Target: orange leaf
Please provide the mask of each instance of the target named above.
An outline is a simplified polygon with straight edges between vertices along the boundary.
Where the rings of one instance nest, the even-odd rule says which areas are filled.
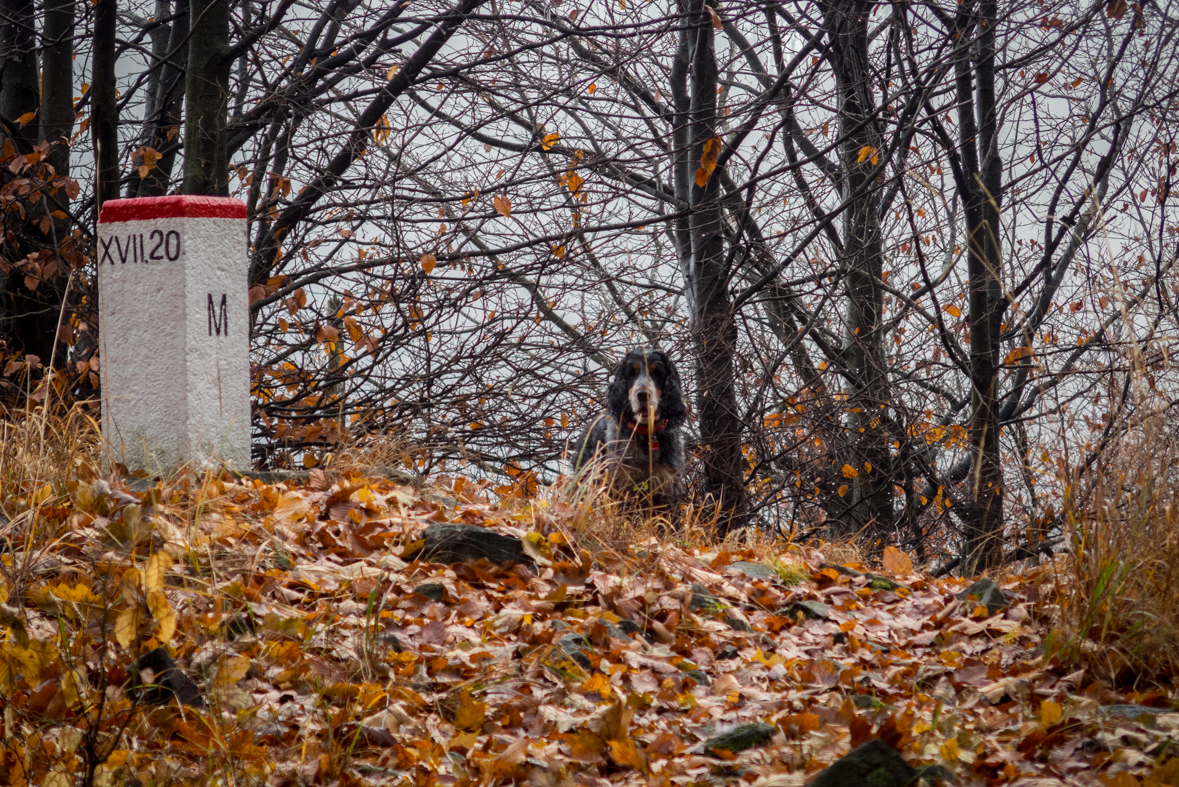
[[[697,171],[695,178],[696,186],[703,188],[707,183],[716,166],[718,158],[722,148],[722,142],[719,137],[712,137],[704,143],[702,151],[701,166]]]
[[[20,115],[17,119],[18,124],[22,127],[32,122],[36,117],[36,111],[32,111]]]
[[[649,771],[649,765],[645,753],[636,748],[634,741],[629,739],[624,741],[610,740],[609,744],[612,758],[619,766],[628,766],[645,774]]]
[[[1006,355],[1003,361],[1005,365],[1014,363],[1023,358],[1031,356],[1033,353],[1031,348],[1026,346],[1022,346],[1016,348]]]
[[[505,196],[500,195],[493,198],[493,202],[496,212],[505,217],[509,217],[511,213],[511,201]]]
[[[961,311],[959,307],[951,304],[944,307],[944,311],[950,315],[955,318],[959,318],[961,315]]]
[[[544,136],[541,143],[542,149],[546,151],[550,150],[560,139],[559,133],[554,132]]]
[[[858,477],[858,471],[853,466],[849,464],[845,464],[842,468],[842,473],[844,477],[849,479]]]
[[[900,550],[890,546],[886,546],[883,552],[882,563],[885,571],[893,576],[907,575],[913,573],[913,563],[911,558],[905,553]]]
[[[420,261],[424,273],[428,275],[432,272],[436,265],[437,260],[435,255],[431,254],[423,254]]]

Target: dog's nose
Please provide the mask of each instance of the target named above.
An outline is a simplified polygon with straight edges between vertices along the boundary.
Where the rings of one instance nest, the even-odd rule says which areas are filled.
[[[637,394],[637,398],[640,404],[646,406],[648,402],[649,398],[649,393],[644,390],[640,390]]]

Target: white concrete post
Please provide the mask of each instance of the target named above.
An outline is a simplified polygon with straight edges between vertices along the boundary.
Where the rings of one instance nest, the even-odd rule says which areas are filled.
[[[102,394],[102,426],[106,460],[124,464],[131,470],[165,472],[183,463],[222,463],[239,470],[250,469],[249,331],[246,220],[246,207],[236,199],[185,195],[108,201],[103,206],[99,226],[98,260]]]

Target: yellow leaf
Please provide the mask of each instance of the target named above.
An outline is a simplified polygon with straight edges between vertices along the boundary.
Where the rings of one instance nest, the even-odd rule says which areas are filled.
[[[1061,720],[1063,713],[1063,709],[1061,705],[1050,700],[1046,700],[1040,705],[1041,715],[1041,720],[1045,726],[1050,726],[1056,724]]]
[[[961,311],[959,307],[951,304],[944,307],[944,311],[950,315],[955,318],[959,318],[961,315]]]
[[[455,713],[454,723],[456,728],[462,730],[478,730],[483,724],[486,712],[486,704],[476,700],[471,696],[469,691],[464,690],[461,696],[459,706]]]
[[[566,253],[566,246],[557,246],[552,248],[553,255],[558,258],[563,258]]]
[[[237,682],[246,676],[250,667],[250,659],[245,656],[233,656],[224,658],[217,666],[215,684],[219,693],[223,693],[234,686]]]
[[[870,157],[875,156],[876,152],[876,147],[864,146],[859,152],[856,163],[861,163]]]
[[[608,677],[601,673],[595,673],[578,687],[580,692],[586,694],[596,693],[604,700],[609,698],[612,690]]]
[[[1003,361],[1005,365],[1017,362],[1018,361],[1033,354],[1032,349],[1027,346],[1022,346],[1016,348],[1006,355]]]
[[[563,179],[564,183],[572,194],[577,194],[584,182],[584,181],[576,172],[570,171]]]
[[[174,563],[171,556],[165,552],[156,552],[149,560],[144,573],[144,582],[146,589],[150,592],[163,590],[165,586],[165,575]]]
[[[382,116],[378,121],[372,132],[374,140],[378,143],[383,143],[388,139],[391,133],[391,126],[386,114]]]
[[[559,141],[560,137],[559,133],[554,132],[544,136],[541,144],[543,150],[548,151]]]
[[[399,72],[400,66],[398,65],[393,65],[388,68],[386,75],[387,80],[392,80],[394,76]]]
[[[139,623],[139,611],[137,606],[132,606],[124,609],[118,616],[115,623],[115,638],[123,648],[130,648],[135,639]]]
[[[844,477],[849,478],[854,478],[858,477],[858,471],[853,466],[849,464],[845,464],[842,468],[842,473]]]
[[[844,497],[848,490],[848,485],[841,485],[837,490],[839,497]]]
[[[511,213],[511,201],[505,196],[499,195],[494,197],[493,202],[496,212],[505,217],[509,217]]]
[[[162,591],[152,591],[147,594],[147,603],[149,610],[159,627],[158,639],[162,642],[168,642],[175,632],[177,619],[174,611]]]
[[[32,122],[36,117],[36,111],[32,111],[23,114],[18,117],[17,121],[22,127]]]
[[[702,151],[701,166],[696,172],[695,181],[697,186],[703,188],[707,183],[716,167],[717,160],[721,151],[722,143],[719,137],[712,137],[704,143]]]
[[[435,267],[437,261],[435,255],[427,253],[423,255],[420,260],[422,269],[426,275],[429,275]]]
[[[822,361],[818,364],[818,368],[820,371],[825,370],[826,370],[828,365],[826,361]]]
[[[956,762],[959,758],[960,754],[958,742],[956,738],[950,738],[945,741],[940,748],[943,756],[947,761]]]

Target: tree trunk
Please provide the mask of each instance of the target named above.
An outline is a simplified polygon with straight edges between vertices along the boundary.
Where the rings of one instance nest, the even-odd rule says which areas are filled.
[[[43,95],[41,106],[41,139],[51,144],[49,160],[58,176],[69,175],[70,161],[69,139],[74,127],[73,84],[73,38],[75,27],[75,10],[73,0],[45,0],[43,71],[42,79]]]
[[[161,28],[158,35],[153,36],[153,57],[163,64],[152,86],[150,108],[145,117],[143,144],[162,155],[144,176],[140,177],[137,171],[131,173],[126,192],[127,197],[164,196],[169,186],[177,155],[182,118],[187,52],[186,42],[188,33],[188,0],[176,0],[175,7],[167,0],[157,0],[157,12],[161,18],[172,17],[171,23]]]
[[[226,118],[231,61],[228,55],[229,33],[229,0],[190,0],[190,23],[192,28],[188,48],[188,67],[185,84],[186,106],[184,145],[184,178],[182,190],[187,194],[228,196],[228,166],[226,142]]]
[[[698,417],[704,466],[704,492],[718,509],[718,535],[747,524],[747,507],[741,446],[742,426],[736,400],[733,363],[738,330],[728,288],[729,276],[723,236],[720,173],[707,172],[694,178],[691,187],[691,211],[689,223],[691,243],[692,330],[696,356]],[[695,0],[686,21],[691,42],[690,137],[691,162],[704,163],[706,145],[710,147],[713,163],[722,141],[717,135],[716,97],[718,84],[713,26],[703,0]]]
[[[969,291],[970,371],[972,389],[971,446],[974,457],[968,492],[969,507],[964,516],[963,573],[968,576],[999,565],[1002,559],[1003,487],[997,395],[1000,323],[1004,309],[1000,275],[1002,266],[999,227],[1002,163],[998,153],[994,79],[996,3],[992,0],[981,0],[976,68],[972,73],[966,12],[958,13],[960,42],[956,66],[962,158],[968,192],[962,196],[971,203],[966,211]],[[977,98],[971,82],[973,73],[977,74]]]
[[[39,122],[29,119],[38,113],[40,104],[34,0],[0,0],[0,112],[4,125],[0,130],[4,155],[29,153],[37,141]],[[47,342],[43,336],[49,305],[40,303],[40,296],[25,285],[25,265],[30,254],[37,253],[40,234],[30,221],[25,221],[17,233],[17,244],[3,244],[0,268],[0,335],[10,343],[12,349],[36,355],[46,363],[52,350],[52,331]],[[0,185],[8,181],[14,174],[6,166],[0,169]],[[32,206],[26,201],[21,205],[27,217]],[[15,213],[10,216],[19,223]]]
[[[117,0],[97,0],[94,10],[93,55],[93,72],[90,97],[92,107],[91,124],[97,162],[97,180],[96,199],[99,210],[105,200],[118,198],[120,177],[117,128],[118,114],[115,79]]]
[[[849,466],[840,469],[847,480],[846,507],[832,516],[828,523],[830,537],[848,537],[870,526],[877,532],[888,531],[893,519],[891,455],[882,409],[890,404],[881,321],[883,292],[878,285],[882,274],[883,248],[879,218],[880,194],[878,184],[870,181],[883,153],[880,132],[872,118],[875,110],[871,89],[867,47],[869,15],[873,4],[864,0],[838,0],[822,5],[838,93],[842,201],[852,200],[843,217],[842,239],[847,307],[843,359],[850,381],[846,403]]]

